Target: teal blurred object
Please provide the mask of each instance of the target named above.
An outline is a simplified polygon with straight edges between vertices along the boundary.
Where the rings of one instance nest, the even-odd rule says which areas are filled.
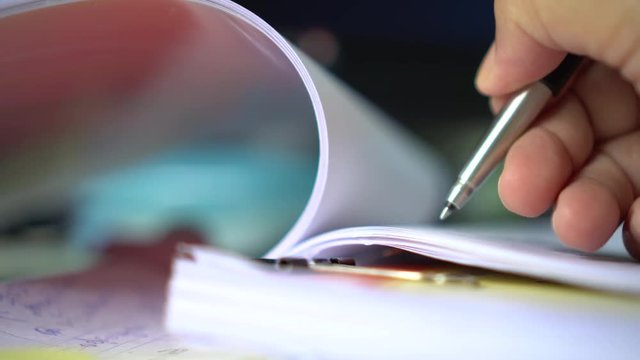
[[[117,238],[137,242],[151,241],[176,228],[189,228],[197,230],[210,242],[221,248],[252,256],[260,256],[274,245],[293,225],[304,208],[313,188],[318,161],[301,155],[255,148],[237,146],[197,146],[169,153],[143,164],[96,179],[81,187],[76,195],[71,231],[72,244],[83,247],[103,247],[111,239]]]

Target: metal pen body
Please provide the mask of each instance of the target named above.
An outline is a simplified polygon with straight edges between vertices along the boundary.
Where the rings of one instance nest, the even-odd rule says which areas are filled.
[[[483,139],[471,158],[460,173],[457,181],[452,188],[447,198],[447,205],[440,218],[445,218],[449,213],[462,207],[470,197],[476,188],[480,186],[496,166],[505,156],[508,149],[531,124],[553,96],[552,91],[542,83],[536,82],[520,92],[502,109],[495,119],[489,131]]]

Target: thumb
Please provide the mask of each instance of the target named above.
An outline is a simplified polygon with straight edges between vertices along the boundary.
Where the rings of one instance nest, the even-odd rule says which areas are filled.
[[[479,91],[490,96],[505,95],[543,77],[549,73],[560,63],[567,52],[584,55],[618,70],[640,90],[640,2],[632,0],[602,1],[597,0],[495,0],[496,37],[481,65],[476,78],[476,85]]]

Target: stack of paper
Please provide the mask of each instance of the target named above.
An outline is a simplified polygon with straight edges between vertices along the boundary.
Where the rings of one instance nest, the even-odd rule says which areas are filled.
[[[640,321],[640,306],[637,299],[545,285],[533,282],[515,291],[507,286],[454,287],[414,286],[402,291],[388,282],[355,282],[324,278],[320,275],[284,274],[249,261],[226,256],[205,248],[190,248],[189,257],[176,262],[170,289],[166,324],[170,331],[181,335],[188,341],[204,344],[207,340],[222,339],[280,351],[283,355],[299,358],[425,358],[430,355],[439,358],[561,358],[600,359],[605,357],[630,358],[635,357]]]

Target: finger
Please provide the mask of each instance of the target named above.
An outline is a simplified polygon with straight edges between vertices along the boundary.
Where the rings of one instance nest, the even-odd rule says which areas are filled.
[[[601,180],[588,177],[581,177],[564,189],[559,196],[552,218],[552,224],[555,232],[562,241],[568,246],[585,251],[594,251],[601,247],[610,237],[620,223],[620,209],[612,189],[599,181]]]
[[[511,211],[524,216],[533,217],[538,216],[548,209],[554,202],[557,196],[574,172],[584,164],[593,148],[593,137],[587,114],[576,96],[569,93],[556,107],[544,114],[539,124],[523,135],[510,149],[505,160],[504,169],[499,181],[499,195],[505,207]]]
[[[638,96],[631,84],[627,81],[616,71],[602,64],[593,64],[577,79],[572,88],[581,100],[590,118],[596,142],[601,142],[629,132],[640,125]]]
[[[631,194],[624,198],[621,203],[626,209],[629,208],[633,195],[638,196],[640,193],[640,125],[637,130],[609,141],[601,146],[601,152],[610,158],[611,162],[615,163],[616,167],[620,169],[630,187],[629,191]]]
[[[640,2],[631,0],[610,2],[605,1],[565,0],[495,0],[496,33],[495,42],[488,52],[478,73],[476,84],[479,90],[488,95],[501,95],[510,93],[544,76],[557,66],[567,52],[584,55],[617,69],[640,90]]]
[[[552,220],[554,228],[560,239],[568,245],[580,249],[590,251],[596,250],[606,242],[618,226],[622,217],[626,215],[630,207],[637,195],[640,182],[640,171],[632,162],[640,158],[640,131],[612,141],[604,146],[594,158],[584,167],[573,181],[560,193]]]
[[[635,199],[627,215],[623,230],[623,240],[625,247],[631,256],[639,260],[640,260],[640,197]]]
[[[558,66],[566,54],[566,52],[545,47],[526,34],[522,34],[518,27],[508,30],[503,30],[504,26],[496,22],[496,39],[487,52],[478,69],[475,80],[475,85],[480,93],[491,96],[505,95],[516,91],[528,84],[545,76]],[[522,38],[517,40],[504,40],[503,34],[513,34],[520,33],[517,37]],[[517,55],[522,53],[535,54],[535,56],[521,57]],[[502,44],[510,44],[514,41],[518,42],[513,46],[502,46]]]

